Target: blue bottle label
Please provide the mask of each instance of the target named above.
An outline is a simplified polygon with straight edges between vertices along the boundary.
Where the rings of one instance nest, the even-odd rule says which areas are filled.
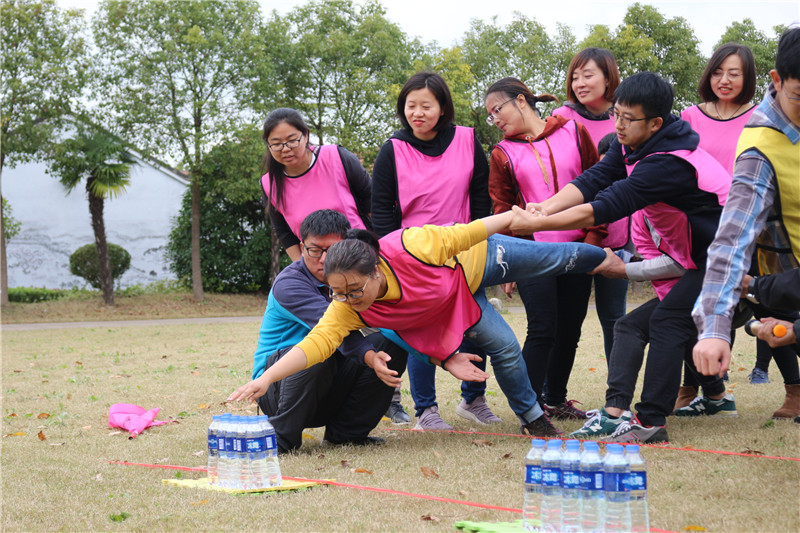
[[[217,435],[213,434],[214,433],[209,432],[208,439],[208,449],[211,450],[218,450],[218,439]]]
[[[247,451],[254,453],[261,453],[266,451],[266,437],[259,437],[257,438],[247,439]]]
[[[530,484],[542,485],[542,469],[540,465],[526,465],[526,478],[525,483]]]
[[[581,478],[579,470],[562,470],[562,487],[566,489],[581,489]]]
[[[561,472],[560,468],[556,467],[546,467],[542,466],[542,487],[560,487],[561,483]]]
[[[238,437],[233,439],[233,452],[243,452],[247,450],[247,446],[246,442],[248,439],[242,437]]]
[[[603,477],[604,481],[604,490],[607,492],[626,492],[625,483],[625,473],[619,472],[605,472]]]
[[[580,473],[581,479],[581,489],[588,491],[602,491],[604,488],[603,471],[584,471]]]
[[[627,491],[643,491],[647,490],[646,472],[642,471],[634,471],[629,473],[626,477],[625,483]]]
[[[276,436],[273,434],[271,434],[266,436],[266,450],[276,450],[277,448]]]
[[[218,434],[217,439],[217,448],[220,452],[225,451],[226,451],[226,442],[224,437]]]

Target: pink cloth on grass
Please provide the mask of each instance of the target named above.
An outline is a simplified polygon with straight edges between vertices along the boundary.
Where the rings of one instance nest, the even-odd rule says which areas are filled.
[[[161,425],[169,422],[167,421],[156,421],[155,418],[160,411],[160,407],[149,410],[146,410],[138,405],[118,403],[113,405],[109,409],[109,426],[124,429],[130,432],[130,438],[134,438],[145,429],[151,426]]]

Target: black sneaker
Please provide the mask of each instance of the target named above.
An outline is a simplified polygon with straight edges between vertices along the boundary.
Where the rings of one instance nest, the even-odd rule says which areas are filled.
[[[333,445],[342,445],[365,446],[383,445],[387,442],[384,438],[372,436],[366,436],[364,437],[358,437],[341,441],[334,441],[328,440],[324,441]]]
[[[390,405],[387,411],[385,416],[389,418],[392,423],[396,425],[402,425],[410,423],[410,418],[409,416],[400,402],[393,401]]]
[[[523,424],[520,429],[520,433],[524,435],[530,435],[534,437],[558,437],[564,434],[552,424],[547,414],[543,414],[540,417],[526,424]]]

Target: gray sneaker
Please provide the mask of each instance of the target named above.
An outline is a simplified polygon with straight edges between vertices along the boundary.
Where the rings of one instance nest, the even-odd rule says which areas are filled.
[[[648,427],[640,424],[636,418],[631,421],[623,421],[614,432],[610,436],[600,439],[605,442],[628,443],[651,443],[668,442],[668,435],[664,426],[654,426]]]
[[[438,412],[438,406],[434,405],[425,409],[418,418],[414,429],[421,430],[453,430],[453,427],[446,423],[440,416]]]
[[[481,425],[487,425],[499,423],[503,421],[493,413],[489,407],[484,396],[480,396],[468,404],[462,397],[460,405],[456,407],[456,412],[459,416],[477,423]]]
[[[390,404],[385,416],[389,418],[393,424],[398,425],[410,424],[410,418],[409,416],[400,402],[394,402],[393,400]]]

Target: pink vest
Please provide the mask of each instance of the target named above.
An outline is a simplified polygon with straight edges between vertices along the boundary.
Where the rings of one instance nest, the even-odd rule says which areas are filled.
[[[699,107],[695,105],[682,111],[681,118],[689,122],[693,130],[699,134],[700,138],[699,146],[713,157],[732,175],[736,156],[736,148],[739,137],[752,114],[755,110],[756,106],[745,113],[735,118],[727,120],[720,120],[712,118],[701,111]]]
[[[481,311],[470,290],[461,265],[456,263],[455,268],[426,264],[407,252],[402,245],[402,229],[393,232],[380,239],[380,254],[389,266],[399,283],[401,290],[400,299],[395,301],[376,301],[365,311],[358,313],[367,326],[392,329],[409,345],[420,352],[436,359],[444,360],[457,350],[462,342],[464,333],[481,319]]]
[[[470,222],[469,189],[473,174],[475,152],[473,128],[455,126],[455,137],[442,155],[435,157],[427,156],[416,149],[410,144],[399,139],[391,139],[394,150],[399,202],[402,213],[402,227],[422,226],[426,224],[444,225]]]
[[[511,165],[514,178],[525,203],[540,202],[552,196],[582,172],[580,145],[575,121],[569,121],[550,135],[537,141],[527,142],[513,141],[505,139],[496,145],[505,153]],[[585,234],[582,230],[555,231],[537,232],[533,234],[534,240],[548,242],[562,242],[583,241]]]
[[[638,235],[634,241],[638,245],[637,241],[652,241],[651,232],[639,217],[642,215],[647,218],[653,229],[660,238],[657,248],[661,254],[666,254],[686,269],[698,269],[691,257],[692,243],[691,229],[686,214],[678,209],[661,201],[643,208],[640,212],[635,213],[631,231],[632,237]],[[700,148],[694,151],[680,150],[669,152],[659,152],[658,154],[668,153],[688,161],[695,168],[699,189],[716,194],[720,205],[724,206],[731,183],[731,177],[714,158]],[[638,162],[626,165],[627,174],[630,175]],[[654,281],[652,285],[656,288],[658,284],[665,285],[667,280],[661,280],[661,283]],[[671,286],[662,290],[665,295]],[[659,299],[663,297],[657,288]]]
[[[314,211],[321,209],[332,209],[345,215],[353,228],[366,229],[358,212],[355,200],[349,187],[348,180],[336,145],[323,145],[316,148],[316,160],[310,169],[302,175],[294,177],[286,177],[281,205],[276,205],[271,195],[271,182],[269,174],[265,174],[261,180],[262,188],[272,204],[282,214],[290,228],[297,238],[300,239],[300,226],[305,217]]]
[[[637,251],[645,260],[657,258],[668,252],[662,251],[662,245],[674,254],[676,249],[685,258],[685,262],[690,263],[693,270],[696,266],[689,257],[691,250],[691,234],[686,217],[676,216],[671,210],[678,211],[665,204],[656,204],[664,207],[666,209],[656,209],[656,220],[650,222],[651,226],[649,228],[645,220],[644,210],[637,211],[631,217],[631,239]],[[651,283],[659,299],[663,299],[680,278],[668,278],[670,279],[652,280]],[[658,233],[656,226],[669,233],[665,237]],[[665,238],[676,246],[671,247],[665,244]],[[680,264],[686,268],[685,264]]]
[[[588,119],[582,116],[573,109],[567,106],[563,106],[553,110],[552,115],[560,115],[568,119],[574,120],[578,123],[582,124],[586,129],[595,147],[603,137],[610,133],[615,133],[615,123],[613,119],[609,118],[601,120],[596,120]],[[613,249],[622,247],[627,243],[629,236],[629,217],[608,224],[608,235],[601,243],[601,247],[609,247]]]

